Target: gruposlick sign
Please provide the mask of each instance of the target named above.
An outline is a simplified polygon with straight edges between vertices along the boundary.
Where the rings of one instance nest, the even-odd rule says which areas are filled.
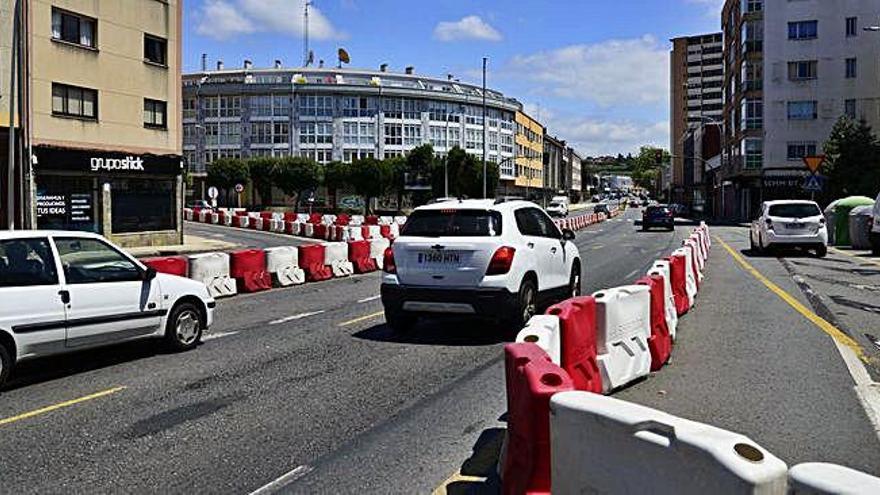
[[[36,146],[33,151],[37,159],[36,172],[77,172],[89,175],[132,177],[148,175],[177,175],[182,173],[181,157],[177,155],[166,155],[142,154],[96,150],[86,150],[41,146]]]

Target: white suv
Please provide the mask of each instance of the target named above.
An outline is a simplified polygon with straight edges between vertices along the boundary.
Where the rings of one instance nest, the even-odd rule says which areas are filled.
[[[814,249],[819,257],[824,257],[827,253],[828,236],[825,218],[816,202],[805,200],[775,200],[762,203],[760,217],[752,222],[750,232],[750,247],[753,252],[759,252],[777,247],[798,247],[806,249]]]
[[[523,201],[498,202],[491,200],[462,200],[418,207],[408,219],[398,239],[385,251],[381,295],[387,323],[394,331],[405,331],[414,324],[418,316],[442,314],[474,315],[493,319],[512,329],[519,330],[540,307],[579,294],[581,282],[581,258],[572,231],[559,229],[545,212],[534,203]]]
[[[148,337],[163,337],[173,350],[188,350],[198,345],[203,331],[212,324],[215,302],[203,284],[189,279],[158,273],[96,234],[64,231],[0,231],[0,386],[8,376],[14,364],[22,360]]]

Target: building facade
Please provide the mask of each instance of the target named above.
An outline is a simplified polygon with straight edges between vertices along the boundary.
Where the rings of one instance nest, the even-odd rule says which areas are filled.
[[[568,158],[568,167],[567,172],[570,177],[568,191],[570,198],[573,202],[580,202],[582,194],[582,157],[573,148],[569,147],[566,151]]]
[[[545,128],[542,124],[522,111],[517,111],[515,115],[516,129],[515,141],[516,145],[515,165],[513,185],[515,189],[510,187],[510,181],[502,174],[502,186],[508,191],[512,190],[519,194],[523,194],[528,198],[539,193],[543,195],[544,172],[543,167],[543,155]]]
[[[548,134],[544,135],[544,143],[543,160],[544,166],[544,187],[548,194],[555,195],[559,193],[564,193],[567,187],[566,182],[567,174],[564,169],[563,162],[563,157],[566,147],[566,142],[559,139]]]

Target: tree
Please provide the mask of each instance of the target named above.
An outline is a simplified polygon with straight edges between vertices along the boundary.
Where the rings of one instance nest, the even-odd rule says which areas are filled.
[[[827,178],[826,196],[828,200],[853,195],[865,195],[872,198],[880,187],[880,146],[870,127],[864,120],[859,121],[843,116],[836,122],[824,147],[826,162],[822,171]]]
[[[389,171],[387,163],[373,158],[364,158],[352,163],[349,175],[349,181],[357,193],[364,198],[365,206],[365,215],[371,211],[371,200],[386,192],[391,181],[391,175]]]
[[[457,197],[481,198],[483,194],[482,161],[473,156],[468,154],[462,149],[456,146],[449,150],[445,160],[437,160],[433,167],[432,186],[436,196],[444,196],[444,163],[448,170],[449,184],[449,195]],[[491,192],[496,190],[500,175],[498,165],[488,161],[487,166],[487,191]]]
[[[637,157],[632,158],[632,177],[635,184],[652,192],[656,184],[656,179],[660,171],[660,167],[662,163],[666,163],[671,159],[671,155],[665,150],[651,146],[642,146]],[[662,153],[661,163],[657,163],[657,152]]]
[[[334,161],[325,165],[324,170],[324,184],[327,189],[329,203],[335,208],[337,203],[337,190],[341,188],[348,182],[351,168],[349,164],[339,161]]]
[[[207,175],[207,181],[209,185],[215,186],[223,190],[228,204],[229,202],[229,195],[236,184],[240,184],[244,185],[249,180],[249,170],[247,164],[243,161],[239,159],[229,158],[222,158],[214,161],[208,166]]]
[[[246,162],[248,166],[252,183],[260,197],[260,201],[263,206],[270,206],[273,204],[272,195],[272,191],[277,175],[280,159],[271,157],[256,157],[250,159]]]
[[[411,181],[421,184],[431,184],[431,176],[436,160],[435,154],[431,144],[427,143],[414,148],[406,157],[406,162],[405,173],[410,173]],[[416,191],[413,195],[413,203],[417,205],[424,203],[429,199],[426,193],[421,191]],[[397,189],[398,195],[398,205],[403,194],[403,188]],[[406,186],[402,182],[396,186]],[[395,172],[400,171],[396,167]]]
[[[296,197],[295,208],[298,212],[300,206],[303,194],[308,191],[314,191],[321,183],[323,179],[323,170],[320,164],[313,160],[307,158],[297,157],[284,157],[279,161],[277,171],[277,176],[276,180],[278,185],[287,195]]]
[[[388,174],[388,192],[396,194],[398,209],[401,209],[403,205],[403,199],[406,189],[406,176],[410,169],[407,159],[401,156],[396,156],[385,159],[384,167]]]

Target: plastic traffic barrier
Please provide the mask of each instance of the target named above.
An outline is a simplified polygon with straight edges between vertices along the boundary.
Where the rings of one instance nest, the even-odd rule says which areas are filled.
[[[377,225],[362,225],[361,228],[363,238],[368,240],[377,239],[383,237],[381,234],[381,226]]]
[[[189,271],[189,278],[203,282],[207,288],[210,295],[216,298],[219,297],[235,295],[237,292],[237,287],[236,280],[230,276],[230,258],[228,254],[224,253],[204,253],[188,255]]]
[[[598,291],[592,295],[596,300],[596,338],[599,368],[601,374],[604,394],[648,374],[651,366],[651,357],[647,343],[650,336],[650,288],[638,285],[631,285]]]
[[[298,264],[298,251],[296,247],[288,246],[265,248],[266,258],[266,271],[270,273],[274,285],[281,287],[301,284],[305,282],[305,274]]]
[[[349,225],[350,219],[350,215],[344,213],[340,213],[342,214],[337,215],[335,221],[333,222],[337,225],[341,226],[345,226]]]
[[[559,321],[561,340],[561,365],[571,378],[576,389],[596,393],[602,393],[602,379],[598,363],[596,315],[596,300],[591,296],[584,296],[569,299],[548,308],[546,314],[556,316]]]
[[[401,226],[400,225],[396,223],[392,223],[390,226],[390,239],[395,239],[399,237],[400,237],[400,230]]]
[[[680,418],[648,407],[601,395],[575,391],[558,393],[550,401],[550,416],[553,493],[609,493],[701,495],[754,494],[781,495],[786,493],[786,464],[745,436],[708,425]]]
[[[285,220],[278,218],[274,218],[271,222],[271,231],[279,233],[284,233],[285,229]]]
[[[267,270],[266,259],[266,255],[264,251],[259,249],[248,249],[236,251],[230,253],[230,275],[236,279],[239,290],[246,293],[256,292],[272,288],[272,279],[271,275]]]
[[[670,358],[672,347],[672,341],[666,320],[664,294],[664,280],[662,276],[653,275],[640,278],[636,281],[636,285],[644,285],[650,288],[650,319],[651,331],[648,341],[648,345],[651,357],[651,371],[658,371]]]
[[[185,208],[184,207],[183,212],[184,219],[188,221],[192,221],[193,219],[193,210],[189,208]]]
[[[391,231],[391,225],[389,224],[383,224],[379,225],[380,232],[380,236],[382,237],[391,239],[392,238]]]
[[[352,263],[354,272],[358,274],[366,273],[374,271],[378,268],[375,260],[370,255],[370,243],[364,240],[348,241],[348,260]]]
[[[528,343],[517,343],[505,345],[505,364],[508,395],[508,438],[502,471],[502,494],[550,493],[550,460],[549,401],[554,394],[573,389],[573,384],[563,369],[552,363],[538,346]]]
[[[788,475],[788,493],[796,495],[835,495],[839,494],[858,495],[875,495],[880,493],[880,478],[846,467],[828,463],[812,462],[799,464],[790,469]]]
[[[361,227],[357,226],[347,226],[343,228],[346,234],[348,240],[357,241],[364,240]]]
[[[333,277],[333,272],[324,263],[325,254],[323,245],[319,244],[303,245],[298,247],[299,253],[299,265],[305,273],[306,277],[306,281],[310,282],[326,280]]]
[[[694,268],[694,264],[691,253],[691,250],[686,248],[680,248],[673,251],[672,256],[683,256],[685,260],[685,287],[688,299],[688,308],[692,308],[694,306],[697,293],[697,277]]]
[[[314,230],[315,224],[311,223],[304,223],[301,228],[300,235],[311,238],[315,237],[314,236]]]
[[[325,252],[325,257],[324,264],[330,267],[335,277],[344,277],[352,275],[354,272],[353,264],[348,259],[348,247],[346,242],[328,242],[324,244]]]
[[[648,271],[649,276],[657,275],[663,278],[664,290],[664,309],[667,327],[673,342],[675,338],[678,320],[678,315],[672,287],[670,262],[665,260],[657,260],[654,264]]]
[[[369,215],[364,217],[364,224],[367,225],[378,225],[378,216],[374,215]]]
[[[687,289],[687,261],[686,257],[682,252],[677,255],[674,253],[666,259],[670,265],[670,277],[671,283],[677,315],[681,316],[688,312],[691,307]]]
[[[187,258],[183,256],[169,256],[165,257],[157,257],[142,259],[141,262],[146,266],[154,268],[157,272],[169,274],[183,277],[187,277],[188,271],[188,265]]]
[[[359,226],[363,225],[365,219],[363,215],[352,215],[350,219],[349,225],[354,226]]]
[[[231,225],[234,227],[243,228],[248,228],[250,224],[251,219],[247,216],[236,214],[232,219]]]
[[[704,267],[704,263],[698,243],[694,238],[690,238],[683,241],[682,246],[683,247],[691,251],[691,258],[697,282],[698,290],[703,277],[702,272]]]
[[[380,216],[378,219],[378,224],[381,225],[389,225],[394,222],[394,220],[392,216]]]
[[[283,215],[283,220],[286,222],[292,222],[297,220],[297,214],[293,212],[284,212]]]
[[[369,240],[370,244],[370,256],[376,261],[377,265],[381,270],[384,260],[384,252],[386,248],[390,246],[390,240],[383,238],[373,239]]]
[[[209,223],[211,218],[211,211],[207,210],[199,210],[198,213],[198,221],[202,223]]]
[[[327,237],[328,226],[324,224],[314,224],[313,229],[312,237],[318,239],[326,239]]]
[[[553,363],[561,366],[562,360],[562,334],[559,316],[549,315],[536,315],[530,318],[525,327],[519,331],[515,339],[516,343],[533,343],[542,349]]]

